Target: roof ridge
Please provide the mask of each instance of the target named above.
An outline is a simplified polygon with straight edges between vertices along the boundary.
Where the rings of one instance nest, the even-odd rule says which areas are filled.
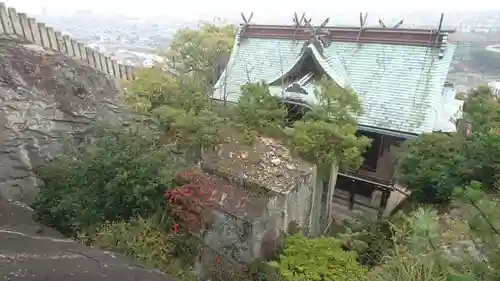
[[[361,30],[360,27],[321,27],[323,31],[327,33],[326,38],[330,41],[358,43],[370,43],[387,44],[406,45],[430,47],[441,47],[444,38],[449,34],[456,32],[453,30],[426,29],[394,28],[364,27]],[[245,32],[241,35],[246,38],[263,38],[281,40],[281,39],[294,40],[307,40],[311,37],[310,28],[301,26],[299,27],[291,25],[266,25],[248,24],[244,26]]]
[[[395,28],[387,27],[385,28],[376,26],[366,27],[366,26],[362,29],[365,31],[376,31],[384,33],[403,33],[424,34],[428,35],[432,31],[437,31],[433,28],[401,28],[399,27]],[[274,29],[278,28],[282,29],[299,30],[310,30],[310,28],[303,26],[296,27],[295,25],[284,25],[262,24],[244,24],[240,25],[249,28],[253,28]],[[317,25],[311,27],[316,28],[320,27],[324,30],[349,31],[359,31],[361,27],[357,26],[326,26],[322,27]],[[440,33],[454,33],[457,31],[454,29],[449,29],[445,30],[440,30]]]

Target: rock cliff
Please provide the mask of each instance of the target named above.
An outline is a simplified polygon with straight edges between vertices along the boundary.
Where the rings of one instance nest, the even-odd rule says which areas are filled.
[[[94,120],[114,118],[123,112],[120,100],[120,90],[116,83],[94,69],[87,67],[72,59],[16,39],[0,37],[0,197],[29,203],[36,192],[35,188],[37,180],[33,171],[47,160],[60,148],[63,138],[70,134],[77,135],[84,134]]]
[[[176,281],[175,279],[158,271],[144,268],[117,254],[87,247],[74,241],[65,238],[55,230],[40,225],[32,220],[32,210],[24,203],[29,203],[36,193],[37,182],[34,171],[54,155],[61,146],[64,137],[70,135],[83,136],[90,128],[90,124],[95,120],[125,117],[126,113],[120,100],[121,92],[116,83],[94,69],[82,65],[74,60],[15,39],[0,36],[0,274],[5,280],[76,281],[91,281],[110,280],[123,281]]]

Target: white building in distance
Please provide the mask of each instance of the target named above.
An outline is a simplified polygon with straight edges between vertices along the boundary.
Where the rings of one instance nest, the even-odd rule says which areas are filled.
[[[495,95],[500,96],[500,81],[491,81],[493,82],[489,82],[488,85]]]

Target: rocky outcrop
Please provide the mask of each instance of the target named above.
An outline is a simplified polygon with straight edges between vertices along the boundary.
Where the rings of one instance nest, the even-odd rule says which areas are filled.
[[[179,281],[157,270],[147,269],[118,254],[100,250],[96,248],[89,248],[72,240],[67,239],[54,230],[39,225],[31,219],[32,215],[30,208],[20,204],[0,199],[0,274],[5,280],[18,281],[30,280],[37,281],[100,281],[104,280],[113,281]]]
[[[93,122],[100,119],[114,119],[126,116],[120,101],[121,91],[114,81],[93,69],[82,65],[70,58],[12,38],[0,37],[0,274],[5,280],[76,281],[99,281],[103,280],[118,281],[176,281],[175,279],[159,271],[146,269],[120,255],[95,248],[90,248],[64,237],[56,231],[38,224],[32,218],[32,211],[25,203],[29,203],[36,192],[37,180],[34,171],[57,153],[61,147],[64,137],[71,135],[84,136],[90,129]]]
[[[35,45],[5,37],[0,37],[0,197],[29,203],[36,192],[37,181],[34,171],[54,155],[61,146],[64,136],[84,134],[89,128],[89,124],[98,119],[109,119],[120,115],[122,108],[120,100],[121,92],[117,83],[92,68],[84,66],[72,59]]]

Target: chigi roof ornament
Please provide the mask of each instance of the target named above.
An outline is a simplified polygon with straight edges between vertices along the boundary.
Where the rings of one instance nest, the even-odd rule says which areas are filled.
[[[244,33],[248,28],[248,27],[251,23],[251,21],[253,17],[254,13],[252,11],[248,18],[245,16],[243,12],[241,12],[241,16],[243,21],[243,24],[241,24],[242,28],[241,26],[240,35],[239,33],[240,39],[244,34]]]
[[[397,28],[401,26],[404,22],[403,18],[402,20],[401,20],[392,27],[393,28]],[[378,21],[381,27],[383,28],[387,28],[386,24],[384,23],[382,19],[378,19],[380,20]]]
[[[258,24],[251,22],[252,14],[248,15],[242,14],[243,23],[240,26],[240,33],[238,33],[238,45],[242,41],[239,39],[258,38],[277,40],[298,40],[302,42],[307,41],[310,45],[313,41],[319,49],[329,46],[330,42],[339,42],[365,44],[377,43],[378,44],[387,44],[406,45],[430,47],[440,47],[446,34],[455,32],[452,30],[442,30],[438,33],[435,28],[431,29],[425,28],[407,28],[403,27],[402,20],[395,24],[388,24],[380,20],[380,27],[369,27],[367,21],[367,13],[359,13],[360,21],[359,25],[353,26],[326,26],[326,20],[323,26],[312,26],[312,21],[302,13],[302,15],[295,13],[293,18],[293,23],[287,25],[265,24]]]
[[[301,26],[303,26],[305,19],[305,14],[304,12],[299,20],[297,13],[295,12],[293,17],[294,27],[293,40],[295,40],[295,35],[296,37],[297,32]]]
[[[364,16],[362,12],[360,12],[359,17],[360,23],[360,27],[356,41],[357,42],[358,42],[360,37],[362,33],[365,29],[365,27],[367,19],[368,13],[366,12],[365,11]]]
[[[304,22],[306,27],[310,29],[305,32],[312,34],[311,35],[307,43],[305,44],[310,44],[310,43],[314,44],[320,53],[322,53],[324,47],[328,47],[331,43],[330,34],[330,32],[326,27],[330,19],[328,16],[319,27],[313,27],[311,24],[311,19],[308,20],[304,18]]]

